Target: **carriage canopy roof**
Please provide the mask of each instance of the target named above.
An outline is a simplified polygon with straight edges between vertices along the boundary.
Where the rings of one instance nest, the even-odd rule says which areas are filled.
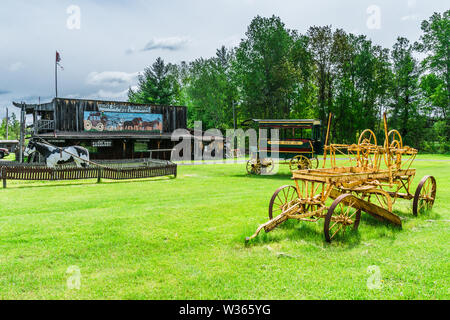
[[[305,127],[320,126],[322,121],[313,119],[248,119],[241,124],[248,125],[252,122],[258,124],[259,127],[280,128]]]

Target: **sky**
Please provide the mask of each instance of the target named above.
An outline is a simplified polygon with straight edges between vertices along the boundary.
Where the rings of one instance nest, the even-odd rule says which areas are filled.
[[[6,107],[17,113],[17,109],[12,106],[12,101],[34,103],[51,101],[55,95],[54,73],[56,51],[60,52],[62,69],[58,69],[58,97],[81,98],[126,101],[128,88],[136,86],[138,74],[160,57],[167,62],[176,63],[214,56],[217,49],[223,45],[230,47],[238,45],[252,19],[256,16],[278,15],[289,29],[295,29],[304,34],[310,26],[330,25],[334,28],[341,28],[348,32],[366,35],[375,43],[391,49],[398,36],[406,37],[412,41],[418,40],[421,34],[420,22],[429,18],[434,12],[443,12],[450,8],[447,0],[278,0],[127,0],[69,0],[0,0],[0,117],[4,117]]]

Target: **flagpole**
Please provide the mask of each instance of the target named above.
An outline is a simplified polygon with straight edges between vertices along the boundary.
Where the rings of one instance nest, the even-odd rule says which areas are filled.
[[[55,96],[57,99],[58,95],[58,90],[57,75],[57,63],[58,63],[57,59],[58,61],[57,56],[58,55],[56,52],[55,65],[55,91],[56,95]]]

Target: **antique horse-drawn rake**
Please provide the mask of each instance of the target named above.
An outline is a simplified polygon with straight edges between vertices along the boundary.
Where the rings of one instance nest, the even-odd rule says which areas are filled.
[[[414,195],[410,191],[416,170],[410,168],[417,154],[417,150],[403,145],[400,134],[395,130],[388,132],[386,116],[384,114],[385,142],[383,146],[378,146],[375,134],[370,130],[366,130],[361,134],[358,144],[351,145],[333,144],[328,144],[330,132],[331,115],[330,115],[324,152],[324,163],[321,169],[298,170],[293,172],[294,187],[290,185],[280,187],[271,198],[269,206],[269,221],[258,228],[255,234],[247,238],[246,243],[254,238],[263,230],[268,233],[289,219],[312,222],[324,219],[324,233],[326,241],[329,242],[340,234],[344,234],[349,227],[358,228],[362,211],[366,212],[379,220],[388,222],[401,227],[402,223],[400,218],[392,212],[392,207],[398,198],[413,200],[413,214],[416,215],[420,212],[432,209],[436,195],[436,179],[431,176],[425,176],[420,182]],[[336,162],[336,154],[344,154],[351,166],[337,167]],[[331,168],[325,168],[327,156],[329,157]],[[331,205],[327,206],[328,199],[334,200]],[[382,169],[382,159],[385,164]]]

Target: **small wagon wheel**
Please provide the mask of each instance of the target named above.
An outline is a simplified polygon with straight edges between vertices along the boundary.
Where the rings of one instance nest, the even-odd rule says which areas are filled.
[[[433,206],[436,196],[436,179],[432,176],[425,176],[420,182],[416,190],[413,203],[413,213],[416,217],[420,213],[431,210]]]
[[[358,148],[357,157],[361,166],[365,167],[374,165],[374,162],[371,156],[372,151],[377,147],[377,140],[375,135],[373,131],[369,129],[365,129],[361,134],[358,141]]]
[[[328,210],[324,223],[324,233],[326,241],[329,242],[336,237],[337,234],[344,234],[347,227],[352,225],[355,230],[358,228],[360,220],[361,214],[361,210],[357,206],[357,201],[359,200],[350,194],[343,194],[336,199]]]
[[[261,166],[259,161],[254,160],[250,160],[247,162],[246,169],[248,174],[260,175],[261,173]]]
[[[269,219],[272,220],[274,216],[280,215],[283,211],[287,209],[288,204],[295,199],[299,197],[297,190],[294,186],[286,185],[276,190],[271,199],[269,205]]]
[[[312,164],[312,169],[317,169],[319,166],[319,161],[316,155],[314,157],[310,159],[310,160]]]
[[[370,145],[377,145],[377,142],[376,137],[373,131],[369,129],[367,129],[363,131],[360,136],[358,142],[359,145]]]
[[[310,160],[306,157],[302,155],[298,155],[296,156],[290,160],[289,165],[291,171],[308,169],[312,169],[312,164]]]
[[[275,165],[274,167],[274,163],[273,159],[269,158],[265,159],[264,158],[261,171],[266,174],[273,172]]]
[[[392,205],[393,207],[392,199],[388,192],[385,191],[380,189],[373,189],[366,192],[367,199],[366,201],[367,201],[385,209],[390,212],[392,212]]]
[[[384,144],[384,148],[388,151],[384,153],[384,159],[387,166],[391,165],[395,162],[397,166],[401,166],[401,154],[397,154],[396,151],[403,148],[403,143],[401,135],[397,130],[391,130],[388,134],[388,139]],[[389,142],[389,146],[387,145]]]

